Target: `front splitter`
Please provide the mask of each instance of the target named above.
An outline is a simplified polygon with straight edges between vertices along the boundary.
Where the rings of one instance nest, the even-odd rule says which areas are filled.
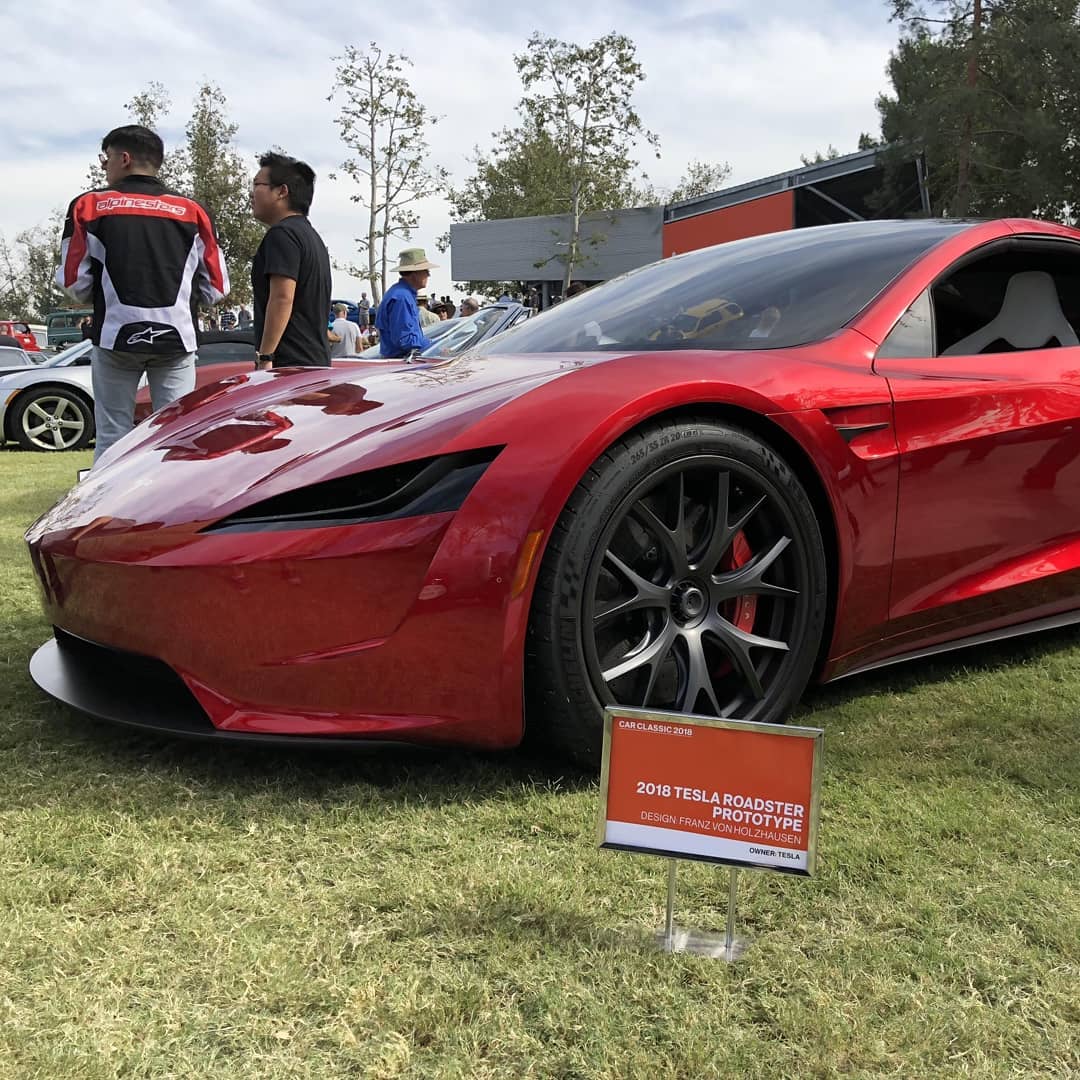
[[[216,729],[176,675],[175,684],[159,677],[147,677],[129,669],[122,678],[103,678],[92,662],[75,650],[62,647],[54,637],[38,648],[31,658],[29,669],[31,677],[38,687],[60,702],[92,717],[148,733],[210,742],[285,747],[293,749],[377,750],[382,749],[428,751],[432,749],[419,744],[343,736],[316,736],[239,732]]]

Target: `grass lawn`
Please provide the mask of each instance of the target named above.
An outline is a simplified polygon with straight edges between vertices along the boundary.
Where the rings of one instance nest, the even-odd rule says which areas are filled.
[[[852,680],[812,694],[798,719],[827,729],[818,876],[811,880],[741,873],[737,929],[754,943],[738,964],[654,952],[647,940],[664,915],[666,863],[595,850],[596,781],[526,757],[412,753],[294,754],[160,741],[90,721],[51,703],[27,678],[28,656],[46,636],[21,533],[69,485],[90,454],[37,455],[4,449],[0,458],[0,1077],[613,1077],[1076,1077],[1080,1066],[1080,632],[1061,633]],[[678,920],[704,930],[723,930],[727,872],[685,862],[679,868]]]

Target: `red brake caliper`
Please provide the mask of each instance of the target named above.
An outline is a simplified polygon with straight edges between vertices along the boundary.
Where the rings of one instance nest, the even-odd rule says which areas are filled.
[[[722,610],[723,617],[746,633],[752,631],[756,614],[757,596],[747,595],[727,601]],[[721,568],[725,570],[733,570],[746,564],[752,558],[752,552],[743,532],[739,532],[735,537],[727,553],[721,563]]]
[[[725,602],[720,610],[721,615],[739,629],[747,633],[752,632],[757,611],[757,596],[747,595],[734,598]],[[753,554],[743,532],[739,532],[735,537],[727,553],[721,561],[719,569],[728,571],[736,569],[749,561]],[[714,678],[722,677],[731,671],[731,662],[724,658],[713,672]]]

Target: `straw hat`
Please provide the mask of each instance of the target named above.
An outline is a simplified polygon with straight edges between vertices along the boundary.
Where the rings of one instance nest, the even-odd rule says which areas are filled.
[[[428,261],[424,249],[419,247],[402,250],[399,256],[399,265],[392,268],[392,272],[402,273],[426,270],[437,268],[439,264],[435,264]]]

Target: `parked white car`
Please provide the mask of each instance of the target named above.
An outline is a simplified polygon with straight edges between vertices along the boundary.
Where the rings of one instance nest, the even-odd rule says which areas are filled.
[[[91,341],[83,341],[39,363],[30,362],[30,367],[0,368],[0,440],[18,442],[24,449],[38,451],[76,450],[86,447],[93,438],[94,428],[90,360]],[[17,353],[23,350],[4,350]]]

